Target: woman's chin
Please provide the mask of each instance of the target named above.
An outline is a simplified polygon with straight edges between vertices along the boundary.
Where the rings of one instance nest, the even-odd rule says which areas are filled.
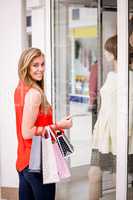
[[[37,77],[33,80],[38,81],[40,81],[44,78],[42,77]]]

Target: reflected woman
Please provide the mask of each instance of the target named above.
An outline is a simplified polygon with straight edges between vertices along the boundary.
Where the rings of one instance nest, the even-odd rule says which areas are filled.
[[[116,170],[116,145],[117,113],[117,59],[117,37],[116,35],[112,37],[111,37],[105,42],[104,49],[105,49],[104,54],[107,61],[112,63],[113,71],[109,72],[107,76],[106,80],[100,91],[101,99],[101,106],[95,126],[94,125],[93,138],[92,151],[91,162],[88,177],[89,175],[89,200],[99,200],[101,196],[102,188],[102,172],[105,171],[111,171],[114,175]],[[114,176],[114,182],[115,180],[115,174]]]
[[[62,119],[55,124],[53,124],[52,115],[52,109],[49,103],[45,94],[44,79],[45,72],[46,68],[45,63],[45,57],[41,50],[36,48],[30,48],[23,51],[20,57],[18,66],[19,82],[16,88],[14,96],[15,107],[16,117],[16,124],[18,144],[17,158],[16,167],[18,172],[19,178],[19,200],[55,200],[55,183],[49,184],[43,184],[42,173],[31,173],[28,168],[30,156],[31,147],[32,143],[32,137],[35,135],[43,135],[45,126],[51,125],[56,131],[59,128],[66,129],[71,128],[72,124],[71,116],[68,116]]]

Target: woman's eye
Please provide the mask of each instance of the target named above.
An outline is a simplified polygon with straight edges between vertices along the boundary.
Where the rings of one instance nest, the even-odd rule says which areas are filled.
[[[44,62],[42,63],[34,63],[32,66],[36,68],[40,67],[38,66],[44,67],[45,63]]]
[[[33,64],[33,67],[38,67],[40,65],[38,64]]]

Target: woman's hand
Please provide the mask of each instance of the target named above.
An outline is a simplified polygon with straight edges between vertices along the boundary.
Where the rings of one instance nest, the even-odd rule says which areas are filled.
[[[56,123],[57,127],[61,128],[62,129],[67,129],[71,128],[73,124],[72,123],[72,118],[70,114],[69,116],[68,116],[64,118],[58,122]]]

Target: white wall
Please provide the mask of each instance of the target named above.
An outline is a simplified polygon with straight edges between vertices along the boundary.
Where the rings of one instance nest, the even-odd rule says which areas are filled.
[[[44,7],[40,7],[42,8],[32,9],[32,13],[31,11],[32,15],[32,46],[35,47],[40,48],[44,53],[45,48],[44,44],[45,40],[44,30],[45,30],[44,12]]]
[[[8,1],[10,0],[5,0],[0,2],[0,23],[1,27],[0,36],[0,53],[1,57],[0,62],[0,69],[1,67],[0,74],[1,74],[0,81],[0,138],[1,144],[0,148],[1,156],[1,185],[11,187],[17,186],[18,182],[17,172],[15,168],[17,144],[16,133],[15,115],[14,110],[14,90],[16,86],[18,80],[17,71],[17,65],[18,61],[22,48],[21,44],[24,37],[22,30],[21,24],[22,20],[22,11],[21,0],[16,0]]]
[[[50,2],[49,0],[45,0],[45,7],[44,5],[44,1],[40,1],[39,7],[37,6],[35,7],[36,4],[32,4],[31,6],[32,12],[31,10],[32,18],[32,46],[35,47],[39,48],[45,53],[46,65],[46,69],[45,78],[46,82],[45,89],[48,100],[51,102],[51,51],[50,46],[51,48],[50,39]]]
[[[8,187],[18,187],[18,177],[15,166],[16,162],[17,149],[16,126],[14,107],[14,90],[17,84],[18,80],[18,73],[17,75],[18,66],[17,66],[19,58],[23,48],[25,48],[27,44],[26,39],[26,22],[25,4],[25,0],[12,0],[9,5],[9,0],[6,0],[0,3],[0,25],[1,23],[0,40],[1,69],[0,88],[0,93],[1,97],[0,102],[1,102],[0,111],[0,185]],[[33,17],[33,31],[32,29],[33,37],[33,46],[40,48],[44,51],[46,49],[48,55],[47,59],[47,63],[50,63],[50,56],[48,52],[50,52],[48,45],[50,46],[50,31],[49,20],[50,14],[48,8],[44,17],[44,12],[45,8],[44,5],[44,1],[40,0],[36,1],[33,1],[29,1],[29,7],[31,6]],[[49,85],[47,91],[49,99],[51,99],[51,88],[50,90],[51,82],[51,77],[50,79],[51,72],[51,68],[49,67],[46,80]],[[46,8],[49,4],[49,0],[46,0]],[[46,34],[47,36],[47,42],[46,39]]]

